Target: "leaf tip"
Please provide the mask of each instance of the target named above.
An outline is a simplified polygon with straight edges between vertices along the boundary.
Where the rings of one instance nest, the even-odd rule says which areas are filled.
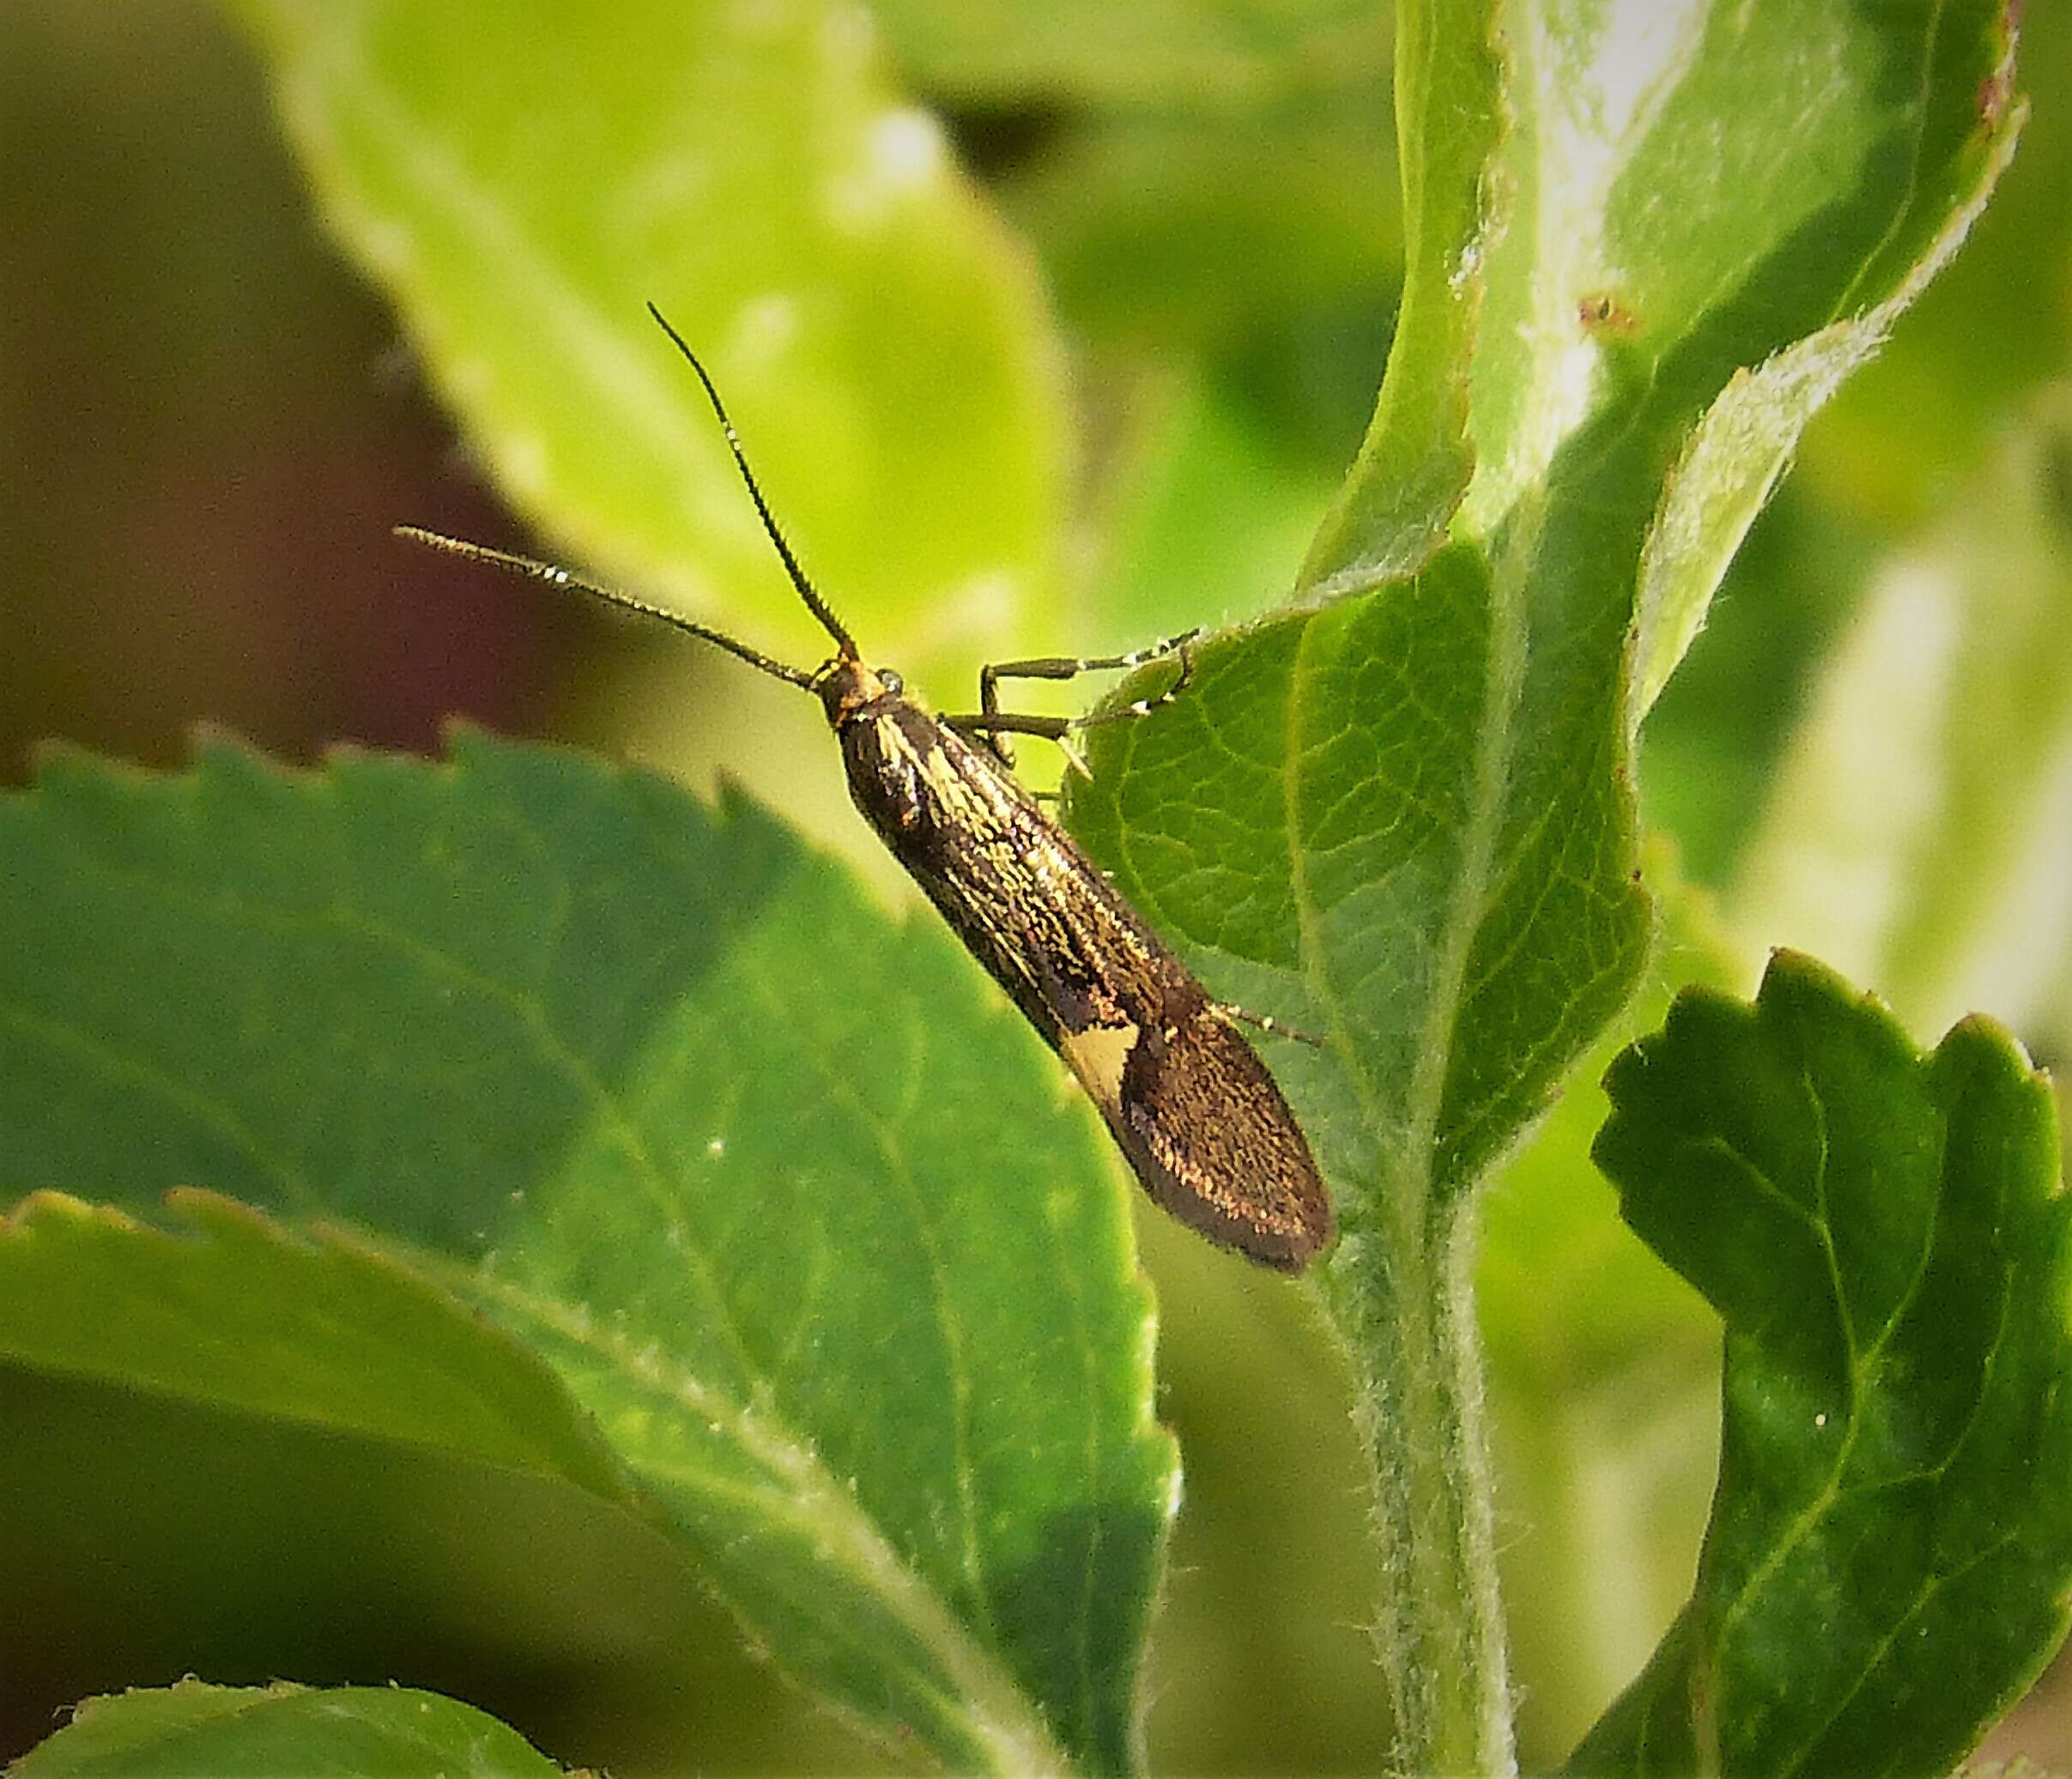
[[[58,1223],[75,1227],[100,1221],[118,1229],[134,1228],[136,1224],[126,1214],[109,1206],[95,1204],[69,1193],[45,1187],[31,1192],[0,1214],[0,1237],[31,1237],[41,1228]]]

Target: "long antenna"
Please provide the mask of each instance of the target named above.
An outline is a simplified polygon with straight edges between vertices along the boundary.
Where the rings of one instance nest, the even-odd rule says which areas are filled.
[[[687,342],[651,300],[647,309],[696,373],[722,427],[727,443],[766,532],[802,600],[833,638],[842,657],[854,660],[858,653],[851,634],[808,578],[779,527],[763,496],[714,382]]]
[[[463,559],[487,564],[559,588],[574,590],[609,604],[657,620],[718,646],[755,668],[785,681],[810,690],[814,688],[814,675],[775,660],[725,634],[694,621],[669,609],[589,580],[561,566],[407,524],[393,527],[394,534]]]

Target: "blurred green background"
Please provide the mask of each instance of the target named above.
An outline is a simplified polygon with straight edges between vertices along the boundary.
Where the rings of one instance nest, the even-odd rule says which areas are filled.
[[[0,774],[16,784],[52,737],[157,767],[178,765],[197,723],[224,724],[295,760],[342,741],[433,751],[450,716],[652,759],[702,785],[728,769],[898,893],[848,812],[816,714],[724,665],[538,590],[411,550],[387,535],[403,519],[499,542],[526,538],[457,438],[393,317],[318,221],[254,46],[219,10],[187,0],[0,0]],[[874,15],[892,76],[936,113],[1056,330],[1070,449],[1052,468],[1031,608],[972,622],[956,647],[918,644],[937,665],[1038,648],[1109,647],[1261,609],[1280,597],[1363,429],[1386,351],[1399,259],[1384,15],[1344,3],[1039,9],[978,29],[954,0],[894,0]],[[1848,771],[1817,754],[1806,717],[1873,673],[1857,617],[1909,565],[1953,589],[2021,587],[2027,604],[1992,620],[2032,634],[2014,736],[2049,768],[2003,836],[2010,892],[1952,937],[1930,909],[1879,921],[1836,890],[1855,924],[1823,947],[1933,1039],[1951,1003],[2001,1014],[2049,1061],[2072,1038],[2072,886],[2049,837],[2068,828],[2072,687],[2072,416],[2047,388],[2072,368],[2072,21],[2041,7],[2027,21],[2021,82],[2035,111],[2013,171],[1959,258],[1815,425],[1648,729],[1645,808],[1690,880],[1724,899],[1727,955],[1752,964],[1816,895],[1786,868]],[[1147,1217],[1141,1235],[1161,1303],[1162,1412],[1181,1437],[1188,1481],[1150,1681],[1152,1756],[1162,1771],[1365,1771],[1378,1764],[1389,1730],[1362,1631],[1377,1592],[1340,1372],[1306,1300]],[[1589,1332],[1620,1306],[1548,1303],[1503,1264],[1540,1242],[1622,1243],[1601,1183],[1532,1183],[1530,1160],[1492,1199],[1490,1311],[1503,1517],[1528,1768],[1555,1760],[1651,1645],[1687,1582],[1709,1482],[1715,1344],[1703,1317],[1646,1366],[1598,1365]],[[661,1597],[638,1606],[645,1668],[596,1710],[672,1712],[711,1770],[832,1770],[873,1758],[741,1653],[718,1614]],[[2072,1717],[2043,1697],[2002,1737],[2009,1750],[2072,1761]],[[51,1701],[25,1683],[0,1696],[0,1751],[43,1733]],[[353,1677],[351,1628],[289,1643],[310,1680]],[[167,1671],[108,1673],[104,1685],[178,1676],[177,1640],[135,1657]],[[92,1439],[94,1409],[8,1397],[8,1412],[74,1417]],[[112,1501],[125,1461],[172,1434],[106,1443]],[[284,1647],[254,1632],[249,1675],[270,1678]],[[50,1661],[53,1687],[94,1673],[99,1653]],[[754,638],[805,659],[797,624]],[[928,687],[938,704],[963,703],[963,681]]]

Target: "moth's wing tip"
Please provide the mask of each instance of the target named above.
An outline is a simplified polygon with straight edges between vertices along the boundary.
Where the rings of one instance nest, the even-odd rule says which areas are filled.
[[[1336,1234],[1336,1223],[1327,1199],[1321,1199],[1313,1216],[1306,1216],[1302,1226],[1284,1235],[1276,1231],[1271,1239],[1238,1243],[1242,1251],[1258,1263],[1292,1276],[1300,1275],[1330,1245]]]
[[[1257,1264],[1291,1277],[1300,1276],[1306,1271],[1318,1250],[1306,1243],[1284,1249],[1267,1250],[1257,1247],[1245,1247],[1240,1250]]]

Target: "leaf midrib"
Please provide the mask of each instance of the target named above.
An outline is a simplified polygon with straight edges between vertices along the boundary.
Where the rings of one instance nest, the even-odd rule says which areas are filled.
[[[739,1502],[810,1533],[816,1556],[845,1572],[936,1656],[955,1688],[945,1707],[971,1725],[975,1739],[996,1751],[997,1771],[1067,1774],[1072,1764],[1012,1677],[972,1637],[954,1608],[906,1562],[851,1492],[820,1462],[809,1441],[800,1439],[763,1404],[749,1407],[713,1389],[655,1348],[644,1349],[579,1309],[538,1295],[514,1280],[468,1268],[442,1256],[411,1256],[413,1261],[462,1298],[488,1302],[513,1321],[527,1322],[557,1341],[592,1355],[633,1393],[651,1398],[673,1421],[684,1415],[724,1431],[739,1450],[785,1486],[766,1492],[702,1472],[640,1460],[635,1467],[707,1495]],[[868,1646],[875,1661],[891,1659],[881,1643]]]

